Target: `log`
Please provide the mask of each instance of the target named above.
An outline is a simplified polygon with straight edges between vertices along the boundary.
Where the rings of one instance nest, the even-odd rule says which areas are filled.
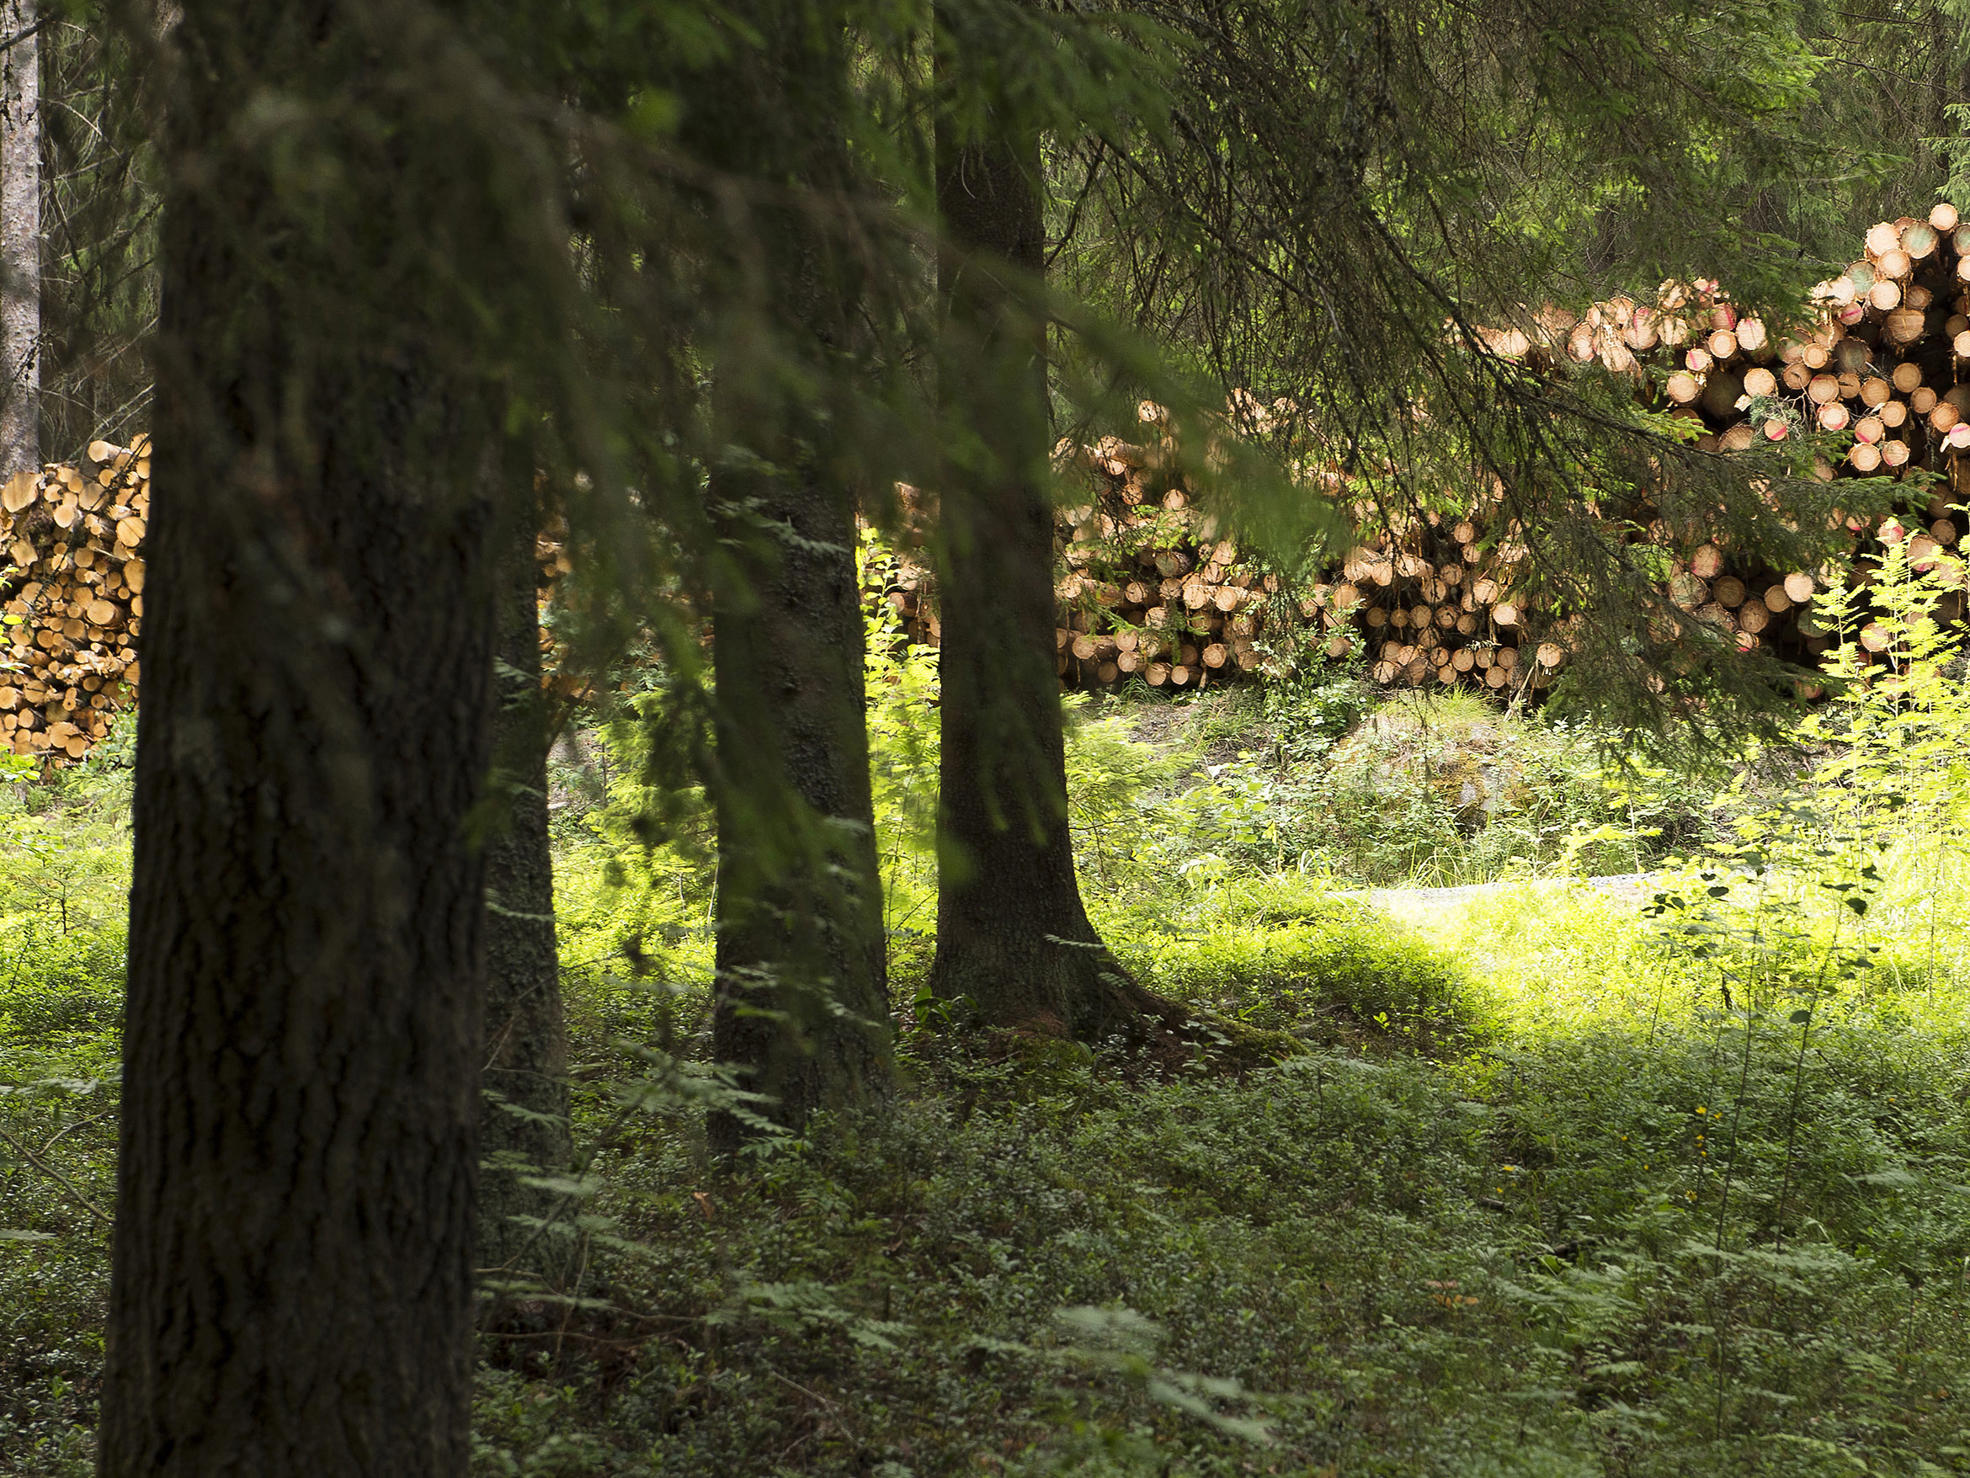
[[[1720,369],[1707,376],[1699,401],[1703,410],[1717,420],[1723,420],[1735,413],[1737,401],[1744,393],[1744,381],[1741,375],[1726,369]]]
[[[1668,593],[1673,603],[1686,610],[1692,610],[1709,600],[1709,584],[1688,569],[1672,572],[1668,584]]]
[[[1925,324],[1925,315],[1921,310],[1904,306],[1887,314],[1884,323],[1884,338],[1891,344],[1898,346],[1910,345],[1917,341],[1922,335]]]
[[[1774,332],[1736,312],[1711,283],[1664,284],[1659,311],[1617,297],[1578,319],[1547,315],[1539,336],[1484,334],[1537,373],[1541,344],[1557,346],[1573,333],[1573,353],[1616,370],[1646,368],[1657,407],[1701,422],[1697,447],[1728,452],[1798,434],[1797,411],[1760,403],[1749,416],[1737,403],[1798,395],[1814,430],[1854,433],[1836,475],[1881,475],[1923,468],[1970,484],[1970,384],[1955,388],[1956,366],[1970,361],[1970,292],[1940,287],[1970,248],[1966,226],[1945,210],[1946,227],[1911,215],[1889,223],[1862,259],[1818,290],[1818,316]],[[1144,517],[1119,504],[1124,482],[1142,473],[1135,452],[1116,442],[1111,460],[1077,458],[1107,489],[1071,512],[1069,565],[1091,580],[1092,604],[1113,603],[1114,621],[1072,621],[1078,635],[1096,634],[1096,660],[1120,661],[1124,643],[1100,632],[1139,626],[1148,640],[1153,606],[1168,611],[1167,629],[1199,644],[1171,654],[1196,682],[1262,665],[1251,643],[1262,622],[1303,620],[1320,647],[1372,637],[1370,655],[1395,681],[1483,681],[1517,661],[1515,635],[1541,616],[1507,591],[1525,557],[1510,529],[1497,524],[1506,489],[1486,472],[1462,512],[1425,505],[1307,587],[1287,588],[1283,603],[1259,603],[1261,581],[1239,566],[1239,547],[1177,510],[1200,533],[1176,537],[1155,578],[1109,582],[1099,546]],[[1813,578],[1723,571],[1722,550],[1703,544],[1669,580],[1669,597],[1749,647],[1773,645],[1789,657],[1810,656]],[[1961,542],[1960,521],[1944,502],[1916,522],[1927,560]],[[80,531],[95,512],[68,479],[55,478],[47,512]],[[1632,539],[1674,549],[1691,536],[1667,526],[1643,495]],[[1364,517],[1365,507],[1336,467],[1312,473],[1321,493]],[[107,559],[82,594],[134,602]],[[1855,549],[1869,548],[1861,518],[1835,514],[1832,527],[1851,531]],[[1831,481],[1837,470],[1824,455],[1809,453],[1814,477]],[[1536,669],[1538,645],[1569,643],[1557,627],[1526,649]],[[104,546],[114,550],[117,519],[103,523]],[[93,497],[98,467],[90,466],[81,486]],[[1355,600],[1322,582],[1337,577]]]

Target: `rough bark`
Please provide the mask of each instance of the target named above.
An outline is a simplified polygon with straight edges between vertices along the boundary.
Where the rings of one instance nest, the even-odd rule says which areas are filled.
[[[713,1054],[744,1069],[746,1089],[766,1096],[759,1112],[785,1127],[799,1129],[816,1110],[864,1103],[887,1090],[891,1072],[885,948],[861,698],[862,639],[857,587],[840,551],[853,551],[854,528],[826,491],[797,476],[756,490],[758,515],[782,524],[801,543],[735,563],[714,621],[718,767],[717,980]],[[722,1114],[712,1124],[715,1143],[728,1149],[745,1135],[739,1120]]]
[[[1168,1009],[1130,982],[1090,924],[1078,886],[1068,826],[1063,726],[1054,664],[1053,517],[1047,479],[1046,321],[1030,299],[1045,270],[1039,136],[1001,107],[983,128],[961,135],[948,111],[937,119],[936,195],[943,233],[938,282],[945,303],[946,346],[939,385],[951,443],[968,450],[951,461],[939,491],[941,746],[937,939],[930,984],[940,999],[968,1000],[986,1022],[1089,1040],[1136,1032],[1146,1009],[1162,1016]],[[939,58],[948,88],[976,86],[963,72],[965,46],[947,30]]]
[[[41,312],[41,141],[37,0],[0,0],[0,40],[16,38],[0,56],[0,376],[0,481],[41,464],[39,429]]]
[[[361,99],[400,128],[267,136],[240,116],[275,85],[316,121],[366,87],[374,48],[332,3],[250,9],[187,2],[169,40],[180,53],[161,149],[167,185],[153,485],[115,1241],[98,1461],[103,1475],[221,1478],[459,1475],[468,1465],[484,870],[464,827],[487,771],[493,627],[481,456],[488,437],[483,394],[457,382],[445,293],[454,264],[416,224],[436,218],[485,240],[494,228],[449,187],[456,142],[386,89]],[[341,174],[308,173],[313,148],[345,165]]]
[[[713,577],[718,844],[715,1056],[741,1066],[765,1116],[796,1130],[818,1109],[863,1103],[888,1089],[891,1073],[886,960],[866,732],[863,629],[855,564],[855,490],[833,421],[807,392],[785,390],[785,361],[806,362],[821,378],[854,375],[849,335],[856,285],[823,231],[772,195],[842,189],[849,171],[839,130],[819,121],[840,116],[848,87],[845,33],[832,7],[786,7],[764,0],[745,17],[763,37],[757,53],[718,82],[726,103],[704,108],[705,148],[714,162],[772,191],[754,212],[759,317],[734,327],[716,373],[715,410],[724,444],[744,450],[713,470],[709,492],[726,554]],[[715,1143],[729,1149],[745,1135],[741,1120],[722,1113],[710,1125]],[[764,86],[781,101],[759,108]]]
[[[485,858],[487,892],[484,1084],[478,1224],[478,1266],[507,1277],[554,1276],[565,1244],[526,1222],[566,1213],[559,1194],[523,1184],[522,1177],[564,1173],[571,1161],[566,1039],[555,932],[547,786],[548,716],[542,700],[534,524],[531,518],[502,533],[496,599],[499,628],[491,726],[495,766]],[[518,456],[508,470],[509,484],[525,486],[529,460]]]

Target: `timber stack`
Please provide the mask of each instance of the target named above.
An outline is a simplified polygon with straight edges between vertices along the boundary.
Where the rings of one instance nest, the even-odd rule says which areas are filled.
[[[1915,561],[1962,541],[1964,487],[1970,483],[1970,228],[1948,204],[1869,229],[1861,258],[1816,288],[1806,321],[1776,329],[1736,308],[1716,281],[1665,282],[1651,304],[1617,296],[1576,317],[1546,309],[1524,327],[1483,333],[1488,351],[1545,370],[1569,363],[1634,379],[1647,405],[1690,422],[1698,450],[1732,452],[1793,437],[1813,437],[1819,477],[1894,477],[1911,485],[1892,513],[1870,519],[1835,508],[1829,530],[1843,549],[1817,569],[1776,569],[1748,562],[1723,543],[1684,539],[1662,520],[1644,518],[1630,538],[1656,546],[1668,597],[1747,651],[1763,647],[1808,666],[1838,638],[1811,602],[1831,582],[1866,588],[1889,517],[1911,530]],[[1285,590],[1191,510],[1189,488],[1161,472],[1176,461],[1156,406],[1144,403],[1142,439],[1058,447],[1057,460],[1081,467],[1094,496],[1064,513],[1058,667],[1069,684],[1107,684],[1137,675],[1153,685],[1200,686],[1219,677],[1272,669],[1314,649],[1336,658],[1359,652],[1382,684],[1478,686],[1511,696],[1549,686],[1572,652],[1585,617],[1551,618],[1524,594],[1525,532],[1504,515],[1499,486],[1443,512],[1399,524],[1348,552],[1311,584]],[[1855,634],[1864,661],[1886,660],[1887,629],[1864,620]],[[1250,423],[1272,411],[1246,400],[1232,406],[1233,419]],[[1327,472],[1310,492],[1345,498],[1339,474]],[[1961,617],[1964,602],[1955,596],[1943,616]]]
[[[141,552],[149,506],[150,455],[147,439],[129,447],[94,441],[81,465],[49,464],[37,472],[23,471],[0,488],[0,656],[0,749],[61,763],[80,758],[109,733],[113,714],[132,704],[139,673],[136,645],[141,626],[145,567]]]
[[[1521,327],[1483,332],[1484,350],[1546,373],[1590,366],[1634,380],[1647,404],[1690,422],[1698,449],[1728,452],[1795,437],[1811,438],[1821,478],[1891,477],[1909,485],[1891,514],[1870,518],[1834,509],[1829,531],[1843,547],[1818,569],[1772,569],[1751,564],[1724,543],[1690,541],[1660,519],[1637,519],[1631,537],[1654,546],[1668,597],[1748,650],[1766,646],[1807,666],[1836,639],[1811,602],[1830,582],[1867,587],[1888,517],[1909,531],[1914,561],[1961,544],[1970,471],[1970,225],[1948,204],[1869,229],[1862,254],[1839,276],[1817,285],[1806,321],[1773,327],[1739,310],[1715,281],[1666,282],[1648,304],[1617,296],[1576,317],[1545,309]],[[1571,655],[1585,616],[1552,617],[1527,596],[1525,531],[1510,520],[1499,484],[1384,530],[1297,584],[1247,555],[1195,506],[1161,408],[1143,402],[1139,437],[1056,447],[1057,464],[1078,469],[1089,494],[1062,514],[1056,664],[1069,684],[1196,688],[1246,675],[1276,673],[1313,657],[1361,657],[1383,684],[1474,686],[1514,698],[1550,685]],[[18,474],[0,492],[0,749],[62,763],[83,757],[136,695],[149,492],[149,443],[91,443],[83,462]],[[864,560],[864,588],[893,611],[902,641],[937,643],[940,631],[929,570],[905,551]],[[556,529],[538,544],[543,591],[570,564]],[[545,630],[546,684],[564,701],[578,701],[584,685],[555,671],[560,653]],[[1864,661],[1885,661],[1888,629],[1865,619],[1853,634]],[[1228,420],[1249,427],[1291,408],[1260,405],[1241,391]],[[1331,468],[1308,478],[1308,495],[1346,503],[1348,482]],[[919,519],[918,495],[903,488],[905,513]],[[1960,594],[1943,617],[1964,614]]]
[[[1055,589],[1061,608],[1055,634],[1057,671],[1071,684],[1108,684],[1136,676],[1152,687],[1193,688],[1279,665],[1282,654],[1266,644],[1319,618],[1311,603],[1302,616],[1288,611],[1283,577],[1243,557],[1235,541],[1219,537],[1214,521],[1195,512],[1187,484],[1167,471],[1176,461],[1161,408],[1145,401],[1139,410],[1147,434],[1142,444],[1106,436],[1093,446],[1057,446],[1056,462],[1078,466],[1088,477],[1092,498],[1063,512],[1063,568]],[[1346,638],[1337,633],[1330,643],[1334,657],[1347,655]]]
[[[1094,499],[1066,512],[1065,571],[1058,588],[1064,619],[1056,634],[1060,672],[1071,683],[1107,683],[1138,673],[1150,686],[1200,687],[1245,673],[1274,674],[1312,655],[1338,661],[1360,653],[1382,684],[1466,684],[1513,695],[1549,686],[1565,659],[1570,623],[1541,629],[1519,589],[1527,551],[1517,528],[1495,516],[1495,498],[1461,518],[1434,514],[1402,523],[1347,553],[1321,580],[1289,585],[1282,575],[1242,558],[1236,544],[1193,513],[1187,488],[1157,481],[1171,449],[1108,437],[1089,447],[1061,449],[1096,478]],[[1341,496],[1340,479],[1332,473],[1321,483],[1323,496]],[[1141,411],[1145,424],[1160,425],[1160,409],[1146,402]]]

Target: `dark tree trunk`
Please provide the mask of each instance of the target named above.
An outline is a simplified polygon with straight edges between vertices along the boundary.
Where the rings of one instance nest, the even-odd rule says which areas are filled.
[[[564,1209],[557,1193],[524,1184],[521,1177],[564,1173],[572,1160],[565,1032],[555,932],[547,786],[548,715],[541,688],[535,521],[530,517],[501,532],[497,596],[498,640],[491,725],[495,768],[488,798],[485,1053],[478,1230],[478,1265],[508,1277],[553,1276],[561,1267],[566,1243],[526,1222],[551,1218]],[[515,454],[508,457],[506,486],[523,489],[531,475],[531,458]]]
[[[1054,664],[1053,513],[1049,493],[1045,318],[1031,296],[1045,269],[1038,134],[1000,110],[977,132],[960,135],[948,110],[937,119],[937,200],[943,233],[938,282],[945,301],[946,343],[939,384],[950,440],[959,447],[939,489],[941,648],[940,880],[932,988],[944,1000],[968,999],[987,1022],[1090,1040],[1137,1030],[1143,1011],[1168,1009],[1128,981],[1090,924],[1078,887],[1068,827],[1063,726]],[[949,34],[939,58],[946,86],[966,89],[964,37]]]
[[[792,469],[790,476],[758,478],[738,473],[713,480],[716,492],[753,499],[757,517],[779,523],[799,540],[737,560],[722,587],[714,625],[718,759],[717,998],[714,1022],[714,1056],[744,1068],[746,1089],[766,1096],[758,1111],[785,1127],[799,1129],[815,1110],[864,1103],[888,1090],[891,1070],[885,948],[862,702],[862,630],[852,559],[854,525],[833,491]],[[725,1113],[713,1120],[714,1141],[727,1150],[745,1136],[742,1122]]]
[[[41,238],[42,134],[36,0],[0,0],[0,39],[12,42],[0,56],[0,378],[0,481],[41,466],[39,424],[41,372]]]
[[[161,153],[167,182],[153,487],[115,1243],[98,1461],[102,1474],[220,1478],[460,1475],[468,1467],[484,872],[464,826],[487,772],[493,628],[482,451],[490,436],[483,390],[453,380],[455,317],[441,305],[457,261],[424,233],[435,219],[468,240],[492,240],[494,218],[470,214],[452,136],[364,70],[375,48],[329,3],[248,8],[189,0],[169,35],[179,60]],[[283,134],[254,111],[269,85],[285,89],[299,119]],[[337,129],[343,107],[369,108],[400,127]]]
[[[792,7],[764,0],[743,11],[762,43],[713,80],[697,123],[707,157],[760,191],[750,222],[758,254],[745,264],[758,296],[729,329],[715,368],[714,411],[723,445],[740,449],[712,471],[710,498],[724,549],[713,576],[716,782],[718,841],[715,1056],[742,1067],[766,1117],[797,1129],[817,1110],[863,1103],[887,1090],[892,1064],[880,876],[874,835],[864,692],[864,636],[856,569],[856,495],[835,420],[816,402],[857,372],[850,344],[857,285],[826,225],[784,200],[804,190],[822,198],[846,188],[850,172],[839,127],[848,92],[846,33],[833,6]],[[714,1143],[729,1150],[745,1135],[741,1119],[721,1113],[711,1121]],[[805,365],[814,384],[788,390],[789,365]]]

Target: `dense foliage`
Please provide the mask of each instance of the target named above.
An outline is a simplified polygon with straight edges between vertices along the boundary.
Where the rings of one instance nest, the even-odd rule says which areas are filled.
[[[1962,572],[1892,547],[1875,576],[1888,676],[1834,661],[1830,707],[1801,721],[1773,663],[1706,660],[1619,528],[1644,507],[1789,568],[1815,567],[1832,500],[1799,440],[1733,462],[1699,452],[1616,381],[1478,353],[1480,322],[1528,321],[1545,299],[1724,269],[1738,303],[1783,310],[1883,193],[1965,176],[1962,0],[1911,6],[1514,0],[1496,4],[988,0],[551,6],[344,4],[245,13],[187,0],[161,29],[146,6],[50,8],[47,430],[52,444],[137,424],[166,366],[134,929],[127,753],[106,745],[68,775],[0,774],[0,1466],[57,1475],[195,1454],[389,1444],[463,1466],[468,1298],[481,1291],[474,1469],[483,1473],[1946,1473],[1970,1458],[1965,809],[1970,690],[1934,601]],[[1049,442],[1143,397],[1165,407],[1188,496],[1277,563],[1492,487],[1540,598],[1599,616],[1559,716],[1381,696],[1350,670],[1307,668],[1259,693],[1070,704],[1064,758],[1046,663]],[[553,1212],[523,1226],[565,1255],[469,1280],[480,889],[491,528],[528,648],[530,535],[555,524],[560,695],[584,691],[550,772],[555,858],[558,932],[577,1155],[527,1180]],[[857,702],[854,514],[926,538],[956,624],[937,664],[876,625]],[[1007,837],[993,897],[1056,904],[995,928],[966,869]],[[1028,983],[1016,956],[1071,978],[1036,1010],[988,1008]],[[384,1104],[362,1156],[343,1153],[351,1080]],[[1234,387],[1266,411],[1223,433]],[[199,1302],[235,1276],[266,1298]]]
[[[1904,677],[1849,696],[1718,790],[1607,769],[1591,739],[1521,714],[1376,698],[1343,672],[1267,695],[1082,708],[1072,729],[1076,841],[1103,926],[1133,970],[1275,1043],[1278,1063],[1236,1072],[957,1029],[914,993],[924,962],[924,746],[935,677],[919,658],[870,664],[895,981],[909,1087],[889,1111],[835,1121],[722,1168],[704,1153],[701,1108],[730,1089],[702,1052],[708,1012],[709,882],[690,793],[669,798],[678,841],[638,837],[640,724],[563,747],[554,782],[562,927],[583,1173],[564,1187],[590,1273],[577,1298],[511,1307],[487,1333],[477,1403],[483,1474],[1337,1472],[1405,1474],[1946,1473],[1963,1465],[1970,1350],[1960,1186],[1969,1177],[1970,943],[1960,770],[1970,694],[1928,635],[1921,573],[1903,566]],[[86,1473],[105,1284],[128,775],[110,751],[53,787],[7,790],[0,1297],[0,1467],[36,1474]],[[1356,868],[1379,883],[1504,878],[1475,892],[1344,895]],[[1472,772],[1510,772],[1482,819],[1457,802]],[[1578,881],[1582,865],[1649,876],[1612,894]]]

